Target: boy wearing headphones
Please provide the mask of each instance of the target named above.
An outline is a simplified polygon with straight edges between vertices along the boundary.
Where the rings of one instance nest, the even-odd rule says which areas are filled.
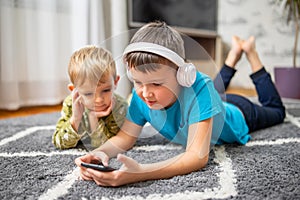
[[[100,186],[117,186],[140,181],[169,178],[178,175],[187,174],[205,167],[207,163],[211,144],[236,143],[245,144],[250,138],[249,131],[270,126],[283,121],[284,117],[284,108],[277,92],[269,77],[259,61],[254,46],[254,42],[234,39],[234,46],[228,56],[226,63],[232,67],[225,65],[216,79],[216,89],[213,81],[206,75],[197,71],[193,65],[184,61],[185,54],[183,41],[179,33],[162,22],[154,22],[146,25],[136,32],[124,52],[124,60],[127,64],[128,76],[134,83],[134,90],[125,122],[118,134],[103,145],[90,154],[78,158],[74,161],[80,167],[81,177],[85,180],[93,180]],[[185,152],[180,154],[173,158],[160,162],[148,164],[141,164],[121,153],[133,147],[146,121],[150,123],[157,131],[172,142],[185,146]],[[226,88],[235,71],[234,66],[239,59],[244,50],[251,64],[257,65],[252,78],[258,88],[262,84],[269,86],[267,97],[260,98],[267,108],[255,106],[242,97],[232,96],[233,102],[223,102],[218,92],[224,92],[221,88]],[[91,163],[100,159],[104,166],[108,166],[108,159],[115,156],[123,164],[121,169],[110,172],[101,172],[81,167],[82,162]],[[252,121],[268,120],[269,115],[277,116],[276,121],[272,122],[264,121],[261,126],[255,129],[247,123],[259,111],[263,117]],[[239,103],[247,103],[246,107],[240,107]],[[249,117],[245,112],[251,113]]]

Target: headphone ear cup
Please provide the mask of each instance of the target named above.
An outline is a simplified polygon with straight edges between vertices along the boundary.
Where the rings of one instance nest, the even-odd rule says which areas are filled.
[[[126,72],[127,76],[129,80],[129,81],[133,82],[133,79],[131,73],[127,67]]]
[[[129,80],[129,81],[133,82],[133,79],[131,73],[129,69],[128,62],[125,63],[126,67],[126,71],[127,77]]]
[[[196,70],[195,66],[191,63],[186,63],[182,66],[179,66],[177,73],[177,80],[180,85],[186,87],[191,87],[195,81],[196,79]]]

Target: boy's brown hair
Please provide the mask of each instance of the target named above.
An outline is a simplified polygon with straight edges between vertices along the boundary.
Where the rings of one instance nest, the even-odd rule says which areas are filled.
[[[180,34],[174,29],[169,26],[164,22],[156,21],[157,22],[152,22],[145,25],[136,32],[130,42],[130,43],[141,42],[147,42],[157,44],[165,47],[175,52],[184,59],[185,57],[184,42]],[[152,53],[138,52],[132,52],[124,56],[124,59],[127,64],[129,68],[134,68],[138,70],[143,72],[154,71],[159,68],[163,65],[168,65],[177,69],[176,65],[165,58],[158,55]],[[156,65],[161,63],[162,65]]]

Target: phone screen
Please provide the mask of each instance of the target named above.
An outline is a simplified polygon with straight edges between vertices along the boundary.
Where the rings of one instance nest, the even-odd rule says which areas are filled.
[[[88,168],[91,168],[99,171],[106,172],[110,172],[115,170],[117,169],[108,166],[108,167],[105,166],[101,164],[86,163],[82,162],[84,163],[81,163],[81,166]]]

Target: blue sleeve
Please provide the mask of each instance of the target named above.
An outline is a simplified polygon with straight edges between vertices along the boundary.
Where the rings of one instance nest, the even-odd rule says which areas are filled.
[[[223,109],[222,101],[218,93],[214,87],[212,80],[209,77],[201,75],[200,74],[198,83],[192,86],[195,93],[195,98],[191,103],[191,108],[189,114],[189,119],[188,123],[191,124],[213,117],[223,111],[222,107]]]

